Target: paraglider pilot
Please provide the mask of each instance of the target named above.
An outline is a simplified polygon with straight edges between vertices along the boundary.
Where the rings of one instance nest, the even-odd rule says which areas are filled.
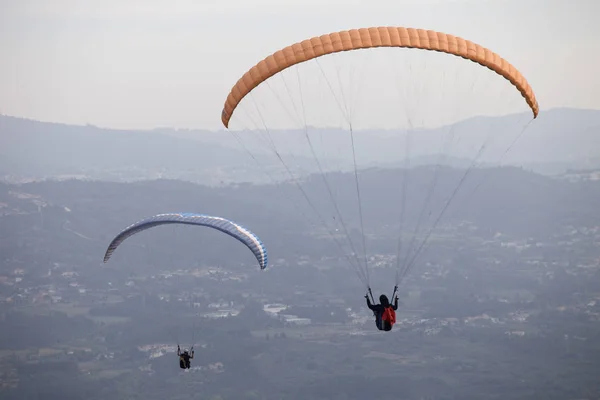
[[[179,355],[179,360],[180,368],[185,369],[189,369],[191,364],[190,363],[190,359],[194,359],[194,351],[192,346],[191,351],[191,356],[185,348],[183,352],[182,353],[178,344],[177,353],[178,357]]]
[[[379,330],[387,331],[391,331],[394,324],[395,324],[396,320],[395,310],[397,310],[398,306],[398,296],[395,297],[393,306],[390,304],[387,296],[383,294],[379,297],[380,304],[372,304],[369,298],[369,292],[365,296],[367,303],[368,308],[373,312],[376,319],[375,323]]]

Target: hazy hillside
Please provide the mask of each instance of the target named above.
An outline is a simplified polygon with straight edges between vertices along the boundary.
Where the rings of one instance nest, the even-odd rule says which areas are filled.
[[[517,145],[512,148],[507,161],[530,168],[536,172],[553,174],[563,172],[567,169],[600,168],[600,110],[591,110],[567,108],[557,108],[541,111],[537,119],[531,121]],[[510,129],[530,121],[530,113],[499,117],[475,117],[458,123],[451,127],[446,126],[435,129],[425,129],[416,131],[411,138],[411,165],[436,164],[439,157],[430,155],[437,153],[440,146],[440,138],[447,136],[451,129],[455,135],[460,135],[461,141],[479,143],[482,135],[502,135],[502,129]],[[353,132],[359,160],[368,165],[375,166],[388,163],[399,166],[398,159],[402,158],[397,151],[405,145],[405,139],[396,132],[386,131],[366,130]],[[347,130],[322,129],[318,131],[318,156],[339,154],[339,148],[349,148],[349,139]],[[282,131],[271,130],[270,133],[282,153],[291,152],[302,154],[306,157],[312,157],[306,143],[303,131]],[[180,138],[191,138],[240,149],[236,141],[224,132],[211,133],[203,131],[159,129],[154,131]],[[444,163],[454,166],[464,166],[471,161],[456,159],[451,149]],[[258,141],[250,139],[244,142],[257,153],[271,154]],[[349,158],[351,153],[347,152],[342,156]],[[489,157],[491,161],[497,161],[496,157]]]
[[[210,144],[182,139],[176,139],[160,133],[136,131],[121,131],[88,126],[72,126],[60,124],[53,124],[8,117],[0,117],[0,174],[18,178],[20,177],[37,179],[47,177],[76,176],[110,180],[154,179],[162,177],[178,178],[204,181],[210,184],[209,177],[214,178],[218,182],[220,169],[235,168],[240,166],[239,159],[246,155],[242,152],[223,147],[217,144]],[[208,175],[203,174],[205,170],[209,170]]]
[[[269,182],[269,178],[257,166],[250,156],[231,134],[225,131],[214,132],[159,129],[152,131],[124,131],[87,126],[76,126],[39,122],[0,115],[0,176],[9,181],[73,176],[115,181],[164,178],[185,180],[212,185],[230,181]],[[522,165],[537,172],[555,174],[571,169],[600,168],[600,111],[571,109],[554,109],[541,113],[538,119],[532,122],[521,139],[506,159],[507,163]],[[381,131],[354,132],[359,166],[402,166],[400,150],[404,144],[404,138],[396,133]],[[460,149],[451,150],[442,158],[436,156],[440,147],[439,138],[450,131],[449,126],[437,129],[419,131],[412,135],[411,166],[442,163],[456,167],[464,167],[470,163],[474,152],[464,154]],[[314,134],[319,159],[324,169],[347,170],[352,166],[348,132],[324,129]],[[281,153],[293,152],[295,158],[288,162],[294,173],[315,171],[316,167],[303,133],[295,131],[283,132],[269,132]],[[513,125],[516,120],[523,120],[523,114],[496,118],[478,117],[456,124],[452,131],[460,131],[460,145],[463,150],[484,131],[492,135],[499,135],[499,128]],[[274,177],[287,176],[274,154],[269,152],[256,134],[247,134],[243,142]],[[484,163],[497,161],[498,157],[484,156],[479,160]]]

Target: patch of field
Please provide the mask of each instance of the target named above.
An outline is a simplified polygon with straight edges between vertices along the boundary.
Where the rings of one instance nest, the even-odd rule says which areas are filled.
[[[81,368],[82,371],[88,372],[88,379],[112,379],[132,371],[128,369],[87,369]]]
[[[5,350],[0,350],[0,359],[2,359],[6,357],[15,357],[19,359],[23,358],[32,353],[32,350],[27,349],[21,350],[11,350],[7,349]]]
[[[423,360],[417,359],[417,358],[404,355],[400,355],[392,353],[386,353],[375,351],[371,351],[363,357],[368,358],[373,358],[384,359],[399,364],[424,364]]]
[[[41,357],[53,356],[54,355],[61,354],[65,351],[63,349],[51,348],[40,348],[38,351],[38,356]]]
[[[99,323],[103,323],[108,325],[113,324],[124,323],[129,322],[131,318],[129,317],[107,316],[89,316],[89,318],[95,322]]]
[[[78,306],[71,304],[59,303],[49,305],[49,309],[52,311],[64,312],[66,314],[70,317],[79,316],[86,316],[91,308],[89,307],[84,307]]]

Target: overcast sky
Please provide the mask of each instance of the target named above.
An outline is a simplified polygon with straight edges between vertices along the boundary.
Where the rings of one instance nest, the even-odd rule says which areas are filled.
[[[526,76],[536,93],[542,109],[564,106],[600,109],[600,1],[595,0],[308,0],[0,0],[0,113],[47,121],[121,128],[150,128],[162,126],[221,129],[220,113],[227,94],[237,79],[256,62],[285,45],[320,34],[352,28],[387,25],[432,29],[464,37],[492,49],[511,62]]]

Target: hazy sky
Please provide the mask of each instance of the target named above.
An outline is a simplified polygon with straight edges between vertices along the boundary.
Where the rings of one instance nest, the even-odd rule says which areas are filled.
[[[513,63],[527,78],[535,90],[542,109],[563,106],[600,109],[600,22],[600,0],[588,0],[319,0],[0,0],[0,113],[48,121],[122,128],[151,128],[161,126],[220,129],[220,112],[229,89],[247,69],[270,53],[296,41],[325,33],[352,28],[387,25],[432,29],[464,37],[488,47]]]

